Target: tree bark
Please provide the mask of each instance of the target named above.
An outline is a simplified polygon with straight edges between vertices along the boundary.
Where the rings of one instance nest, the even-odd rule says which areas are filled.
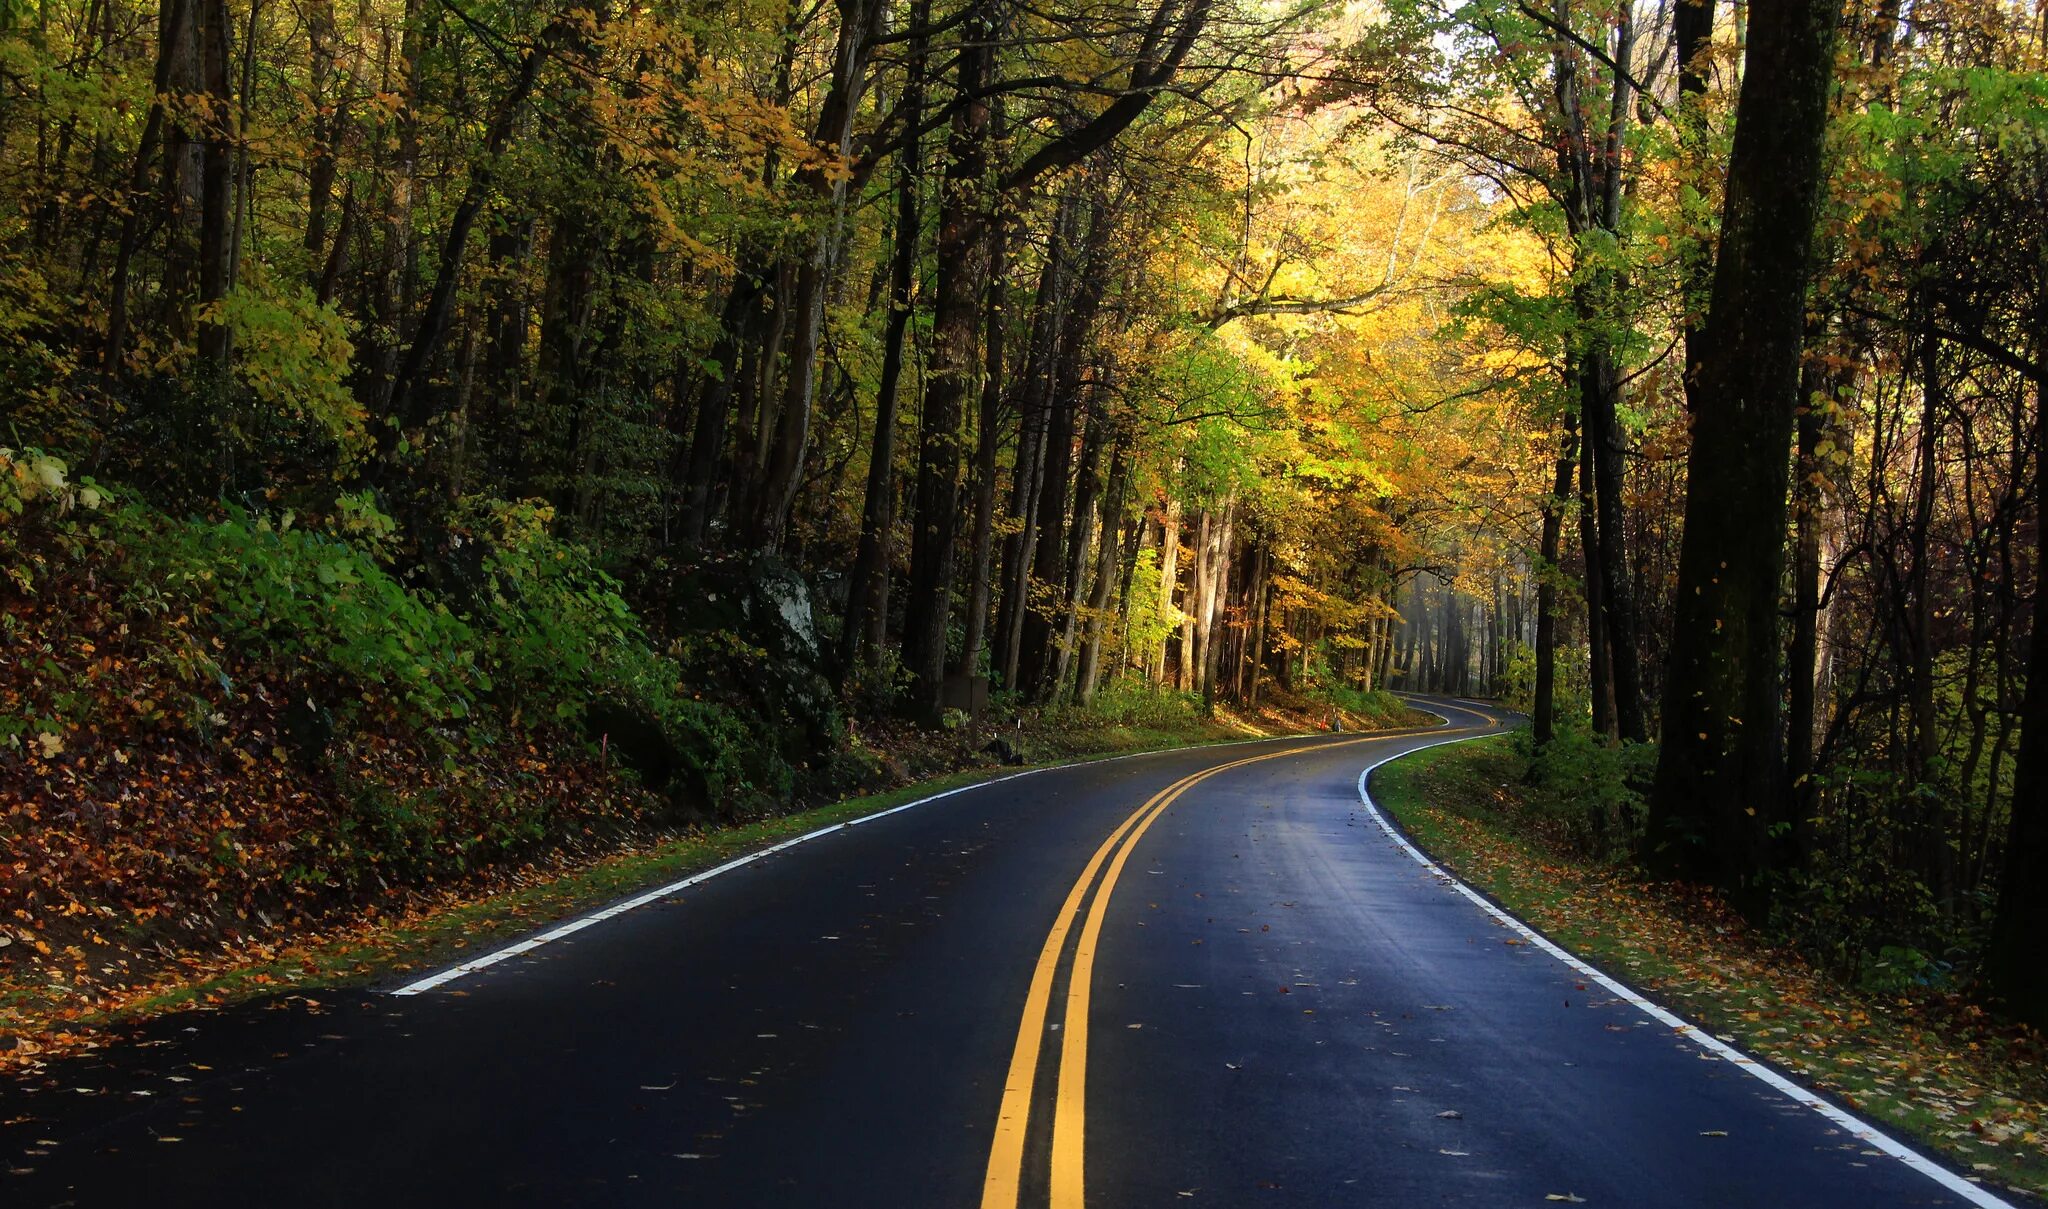
[[[201,200],[199,230],[199,302],[202,308],[221,303],[229,288],[230,226],[233,221],[233,174],[231,168],[234,127],[230,79],[231,33],[226,0],[202,0],[200,7],[201,71],[206,111],[203,142]],[[208,362],[224,365],[228,357],[229,327],[213,317],[199,325],[199,357]]]
[[[1607,634],[1602,557],[1597,532],[1597,492],[1593,470],[1594,455],[1591,441],[1582,439],[1580,443],[1579,508],[1579,537],[1584,572],[1582,584],[1586,615],[1592,729],[1596,735],[1616,735],[1611,649]]]
[[[919,183],[922,170],[921,142],[916,133],[924,108],[926,46],[921,38],[911,46],[904,93],[898,104],[912,132],[898,155],[896,169],[896,208],[890,266],[889,309],[877,395],[875,425],[870,445],[860,533],[848,589],[847,607],[842,628],[839,664],[843,675],[855,666],[865,645],[869,654],[880,650],[886,622],[888,556],[895,519],[894,465],[901,376],[907,332],[912,313],[920,229]],[[920,0],[911,11],[913,27],[922,28],[929,20],[929,0]]]
[[[1987,955],[1987,969],[2014,1015],[2037,1027],[2048,1027],[2048,589],[2037,580],[2033,603],[2031,651],[2020,714],[2020,743],[2014,777],[2000,894]],[[2048,474],[2034,474],[2035,566],[2048,568]],[[2038,460],[2048,448],[2048,375],[2034,376],[2036,410],[2034,446]],[[2036,365],[2048,360],[2048,324],[2035,332]],[[2048,251],[2038,252],[2039,297],[2048,296]]]
[[[1571,499],[1575,464],[1578,459],[1576,427],[1568,416],[1563,428],[1560,453],[1556,461],[1552,493],[1543,503],[1539,557],[1536,572],[1538,577],[1532,722],[1533,740],[1539,747],[1553,740],[1555,730],[1556,607],[1563,514]]]
[[[997,464],[1003,396],[1004,322],[1001,306],[1006,248],[1001,228],[992,232],[990,243],[990,282],[986,292],[984,323],[984,364],[974,463],[974,499],[962,647],[956,673],[964,677],[980,676],[988,621],[994,512],[997,489]]]
[[[472,169],[469,183],[451,218],[443,244],[436,277],[416,334],[393,377],[389,413],[400,422],[416,428],[430,418],[433,408],[423,387],[427,369],[445,336],[453,315],[455,294],[470,235],[494,184],[493,161],[503,153],[517,117],[534,88],[555,44],[569,26],[558,19],[525,51],[512,83],[498,105],[486,137],[484,153]],[[383,427],[379,452],[387,456],[397,442],[398,424]]]
[[[1715,883],[1754,919],[1770,905],[1765,875],[1777,862],[1781,739],[1779,596],[1784,552],[1789,456],[1798,401],[1806,292],[1818,204],[1840,0],[1788,0],[1751,12],[1747,70],[1740,95],[1691,447],[1664,732],[1651,803],[1651,862],[1662,873]]]
[[[1129,436],[1120,434],[1114,444],[1108,476],[1108,487],[1102,509],[1101,532],[1092,588],[1089,598],[1077,678],[1077,696],[1082,705],[1091,704],[1096,693],[1106,619],[1110,610],[1110,599],[1118,578],[1119,554],[1118,540],[1122,529],[1122,515],[1129,474]]]
[[[813,147],[829,159],[800,169],[792,182],[821,211],[814,219],[818,225],[795,272],[781,392],[774,413],[761,470],[761,481],[750,494],[755,506],[746,520],[749,543],[762,550],[779,550],[808,449],[827,292],[842,241],[848,192],[846,172],[836,170],[850,155],[855,119],[868,78],[868,64],[886,6],[878,0],[839,0],[839,30],[829,86],[812,136]]]
[[[935,250],[939,275],[934,299],[930,368],[920,426],[918,467],[914,498],[910,579],[903,648],[905,665],[913,680],[913,713],[934,722],[941,712],[956,553],[961,426],[980,366],[976,350],[986,267],[989,200],[982,187],[991,108],[983,94],[992,73],[992,43],[996,22],[987,0],[979,0],[963,25],[956,70],[961,103],[955,109],[949,143],[951,161],[941,183],[939,224]]]

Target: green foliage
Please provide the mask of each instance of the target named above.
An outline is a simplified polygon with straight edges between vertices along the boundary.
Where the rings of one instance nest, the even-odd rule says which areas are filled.
[[[1314,690],[1313,696],[1347,713],[1382,721],[1396,721],[1408,713],[1408,706],[1392,693],[1385,690],[1363,690],[1354,686],[1338,683],[1326,683]]]
[[[1499,674],[1493,687],[1504,706],[1519,712],[1528,713],[1533,710],[1535,678],[1535,648],[1511,639],[1506,664]]]
[[[78,355],[61,341],[65,317],[62,295],[52,289],[40,267],[12,252],[19,232],[7,229],[14,224],[3,225],[7,238],[0,244],[11,250],[0,253],[0,382],[5,384],[5,394],[0,396],[0,417],[23,407],[53,403],[76,367]]]
[[[443,722],[469,716],[478,693],[490,689],[490,678],[476,664],[476,633],[442,603],[407,588],[361,548],[333,535],[298,527],[290,514],[274,520],[231,505],[220,521],[178,521],[130,504],[117,515],[121,537],[132,558],[129,592],[135,603],[159,596],[204,613],[209,628],[285,679],[328,682],[371,701],[388,702],[422,722]]]
[[[1101,686],[1088,706],[1074,708],[1075,714],[1097,723],[1146,729],[1169,730],[1191,727],[1202,718],[1202,709],[1199,695],[1152,684],[1138,677],[1124,676],[1109,681]]]
[[[558,717],[578,715],[589,692],[648,646],[616,580],[595,566],[587,550],[552,537],[553,508],[538,502],[472,501],[457,528],[463,539],[481,545],[484,583],[478,604],[478,619],[493,634],[488,657],[494,677],[509,690],[551,702]]]
[[[1628,860],[1638,852],[1646,816],[1645,795],[1656,766],[1657,744],[1618,743],[1597,734],[1575,717],[1561,719],[1552,741],[1538,749],[1529,730],[1516,731],[1514,742],[1529,764],[1525,778],[1528,805],[1540,815],[1555,838],[1576,855],[1608,861]]]
[[[1161,572],[1158,549],[1148,546],[1140,551],[1133,565],[1129,593],[1133,602],[1126,643],[1133,651],[1155,652],[1182,623],[1184,615],[1163,598],[1161,590]]]
[[[367,452],[366,413],[346,384],[354,349],[349,324],[331,305],[322,305],[304,285],[279,286],[259,279],[258,284],[241,283],[199,314],[200,321],[226,326],[235,352],[234,374],[260,408],[306,422],[323,433],[342,451],[344,465]]]
[[[771,745],[730,708],[700,700],[682,684],[687,651],[655,652],[616,580],[597,566],[590,550],[553,535],[554,510],[542,502],[467,501],[455,533],[481,552],[482,583],[474,619],[486,637],[485,658],[505,703],[512,708],[547,711],[555,719],[580,726],[592,742],[609,746],[616,731],[634,746],[622,753],[647,783],[674,803],[694,808],[718,803],[737,791],[762,790],[780,797],[789,792],[788,769],[759,755]]]
[[[1860,984],[1889,984],[1898,976],[1899,961],[1884,956],[1889,949],[1909,949],[1953,959],[1965,958],[1978,947],[1971,920],[1990,903],[1975,904],[1980,911],[1945,914],[1921,872],[1928,862],[1901,858],[1930,842],[1948,843],[1946,837],[1929,838],[1924,823],[1939,791],[1931,786],[1911,786],[1895,773],[1879,769],[1859,769],[1822,778],[1816,789],[1835,798],[1837,807],[1814,818],[1807,864],[1792,880],[1772,923],[1801,949],[1841,977]]]

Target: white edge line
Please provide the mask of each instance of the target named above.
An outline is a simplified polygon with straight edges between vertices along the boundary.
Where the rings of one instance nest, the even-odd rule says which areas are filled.
[[[643,906],[665,899],[703,882],[811,840],[965,792],[988,787],[1043,772],[1142,757],[1235,746],[1314,738],[1319,734],[1295,734],[1129,753],[1104,758],[1076,760],[1012,773],[935,793],[888,809],[819,828],[620,901],[464,962],[392,989],[389,994],[402,997],[424,993]]]
[[[1659,1006],[1627,986],[1560,947],[1449,873],[1414,845],[1375,805],[1366,786],[1372,771],[1396,758],[1434,747],[1490,736],[1482,734],[1440,741],[1381,758],[1361,770],[1357,784],[1360,801],[1375,823],[1429,874],[1458,891],[1487,914],[1580,975],[1595,982],[1645,1014],[1670,1027],[1676,1037],[1699,1047],[1713,1058],[1728,1061],[1804,1108],[1809,1108],[1845,1130],[1868,1147],[1880,1150],[1982,1209],[2018,1209],[1982,1185],[1973,1183],[1918,1151],[1692,1023]]]

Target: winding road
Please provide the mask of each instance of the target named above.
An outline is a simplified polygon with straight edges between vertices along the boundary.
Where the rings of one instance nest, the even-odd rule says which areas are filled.
[[[1808,1105],[1526,937],[1403,845],[1361,797],[1362,769],[1417,747],[1499,730],[1508,717],[1467,703],[1427,701],[1449,727],[1370,736],[1334,735],[1163,753],[1026,773],[833,830],[449,977],[373,993],[322,994],[160,1022],[49,1079],[0,1090],[0,1203],[9,1206],[662,1206],[994,1209],[1169,1206],[1905,1206],[2001,1203],[1937,1167]]]

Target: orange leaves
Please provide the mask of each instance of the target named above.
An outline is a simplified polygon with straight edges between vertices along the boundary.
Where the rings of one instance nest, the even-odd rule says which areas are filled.
[[[31,719],[21,742],[0,748],[0,997],[8,1000],[10,1032],[33,1020],[48,1025],[139,1000],[202,971],[277,957],[270,940],[327,919],[367,929],[370,916],[408,908],[431,881],[475,889],[495,863],[514,869],[565,836],[613,837],[639,814],[639,792],[569,748],[564,736],[544,727],[512,723],[495,742],[444,750],[444,741],[402,729],[394,718],[360,709],[334,741],[326,764],[299,759],[281,709],[319,686],[268,682],[225,650],[218,659],[225,681],[187,679],[163,652],[190,638],[185,619],[154,618],[132,627],[105,593],[68,591],[54,578],[46,592],[10,606],[10,657],[0,660],[0,720]],[[256,985],[284,985],[315,970],[302,954],[256,979]],[[51,1052],[39,1043],[11,1051],[10,1062]]]

